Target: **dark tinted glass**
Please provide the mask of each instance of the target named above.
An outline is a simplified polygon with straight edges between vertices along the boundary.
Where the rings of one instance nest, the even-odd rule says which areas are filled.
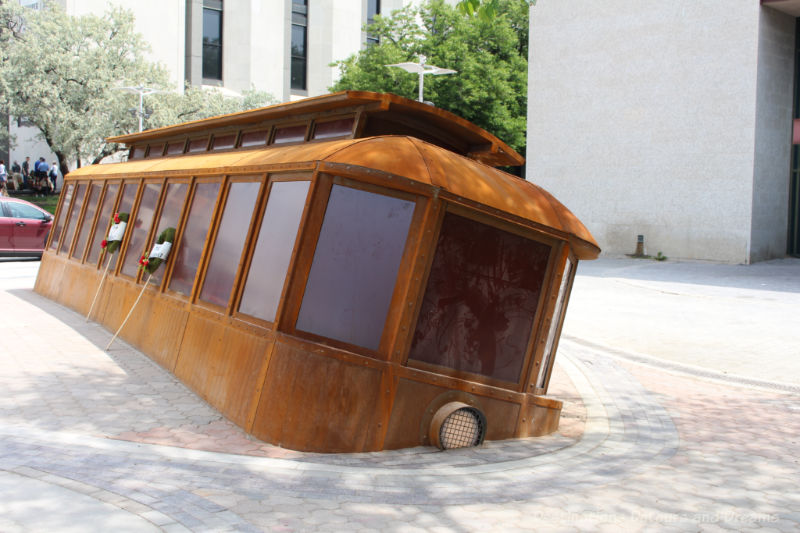
[[[274,320],[297,235],[309,186],[308,181],[293,181],[291,182],[277,182],[272,184],[268,201],[246,283],[239,311],[269,321]]]
[[[304,140],[307,127],[304,123],[303,125],[298,125],[279,128],[276,129],[275,136],[273,142],[275,144],[294,142],[300,142]]]
[[[76,193],[65,230],[63,241],[59,251],[64,252],[68,252],[75,230],[80,212],[82,207],[87,186],[84,184],[79,184],[76,189]]]
[[[187,152],[191,153],[203,151],[207,150],[208,140],[207,136],[202,138],[199,138],[190,140]]]
[[[222,12],[218,10],[203,8],[203,41],[202,78],[221,80],[222,76]]]
[[[80,260],[83,256],[84,249],[90,233],[94,219],[101,190],[102,190],[102,184],[98,185],[91,185],[89,193],[88,201],[84,215],[81,224],[76,245],[73,250],[72,257]]]
[[[144,158],[146,147],[144,146],[135,146],[132,150],[131,152],[130,159],[137,159]]]
[[[235,145],[236,138],[236,134],[228,134],[230,135],[216,136],[214,137],[212,145],[212,149],[217,150],[233,148]]]
[[[153,243],[155,243],[160,234],[168,228],[172,228],[176,230],[182,213],[187,187],[187,183],[172,183],[167,186],[166,195],[161,212],[159,221],[156,227],[157,229],[153,237]],[[160,285],[167,264],[162,264],[153,274],[151,282],[156,285]],[[173,257],[167,257],[169,261]],[[169,255],[172,256],[172,250]]]
[[[268,130],[260,130],[258,131],[246,132],[241,135],[240,147],[244,147],[259,146],[265,145],[267,141]]]
[[[74,189],[74,184],[70,183],[67,187],[61,206],[57,213],[57,217],[55,222],[53,225],[53,234],[50,246],[51,249],[58,249],[61,233],[63,229],[65,219],[71,205]]]
[[[231,292],[255,205],[260,187],[260,182],[239,182],[230,184],[230,190],[224,210],[200,295],[201,300],[221,306],[226,306]]]
[[[180,141],[176,141],[168,143],[166,151],[167,155],[172,155],[179,154],[183,153],[185,145],[185,139]]]
[[[117,184],[109,184],[106,188],[106,192],[97,219],[95,232],[87,257],[86,263],[96,264],[102,250],[100,246],[101,241],[106,239],[110,225],[116,195],[119,188]]]
[[[161,191],[161,183],[146,184],[134,219],[129,219],[128,226],[125,232],[132,232],[125,253],[125,257],[121,272],[132,277],[136,277],[138,268],[138,263],[141,257],[145,252],[145,248],[147,236],[152,224],[155,211]]]
[[[296,326],[297,329],[374,350],[378,348],[389,307],[415,204],[410,201],[342,186],[334,185],[327,207]]]
[[[412,359],[511,382],[518,380],[531,335],[550,252],[550,246],[449,213],[445,217],[438,242],[410,353]]]
[[[299,58],[291,57],[291,89],[306,90],[306,58]]]
[[[338,120],[316,123],[314,130],[314,139],[321,139],[339,137],[350,135],[352,133],[354,120],[353,118],[347,118]]]
[[[197,184],[179,247],[172,251],[174,264],[169,286],[171,290],[190,296],[196,273],[198,269],[220,186],[219,182],[211,183],[206,182]]]
[[[161,157],[163,154],[165,145],[163,143],[154,144],[149,146],[147,157],[152,158]]]

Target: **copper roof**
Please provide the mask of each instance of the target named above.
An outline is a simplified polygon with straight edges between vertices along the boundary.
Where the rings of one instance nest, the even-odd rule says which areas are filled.
[[[110,137],[106,141],[131,145],[186,135],[190,135],[239,126],[248,127],[264,122],[284,119],[293,120],[298,117],[324,114],[331,117],[338,111],[358,112],[364,123],[359,135],[364,137],[391,134],[411,135],[493,166],[518,166],[524,164],[524,158],[505,143],[489,132],[454,114],[439,108],[392,94],[358,91],[344,91],[336,93],[215,117],[120,136]]]
[[[535,225],[550,228],[568,238],[580,259],[593,259],[599,254],[599,246],[586,228],[568,209],[545,190],[527,181],[412,137],[402,136],[382,136],[362,139],[349,139],[235,151],[197,154],[129,161],[123,163],[83,167],[68,174],[68,180],[86,177],[145,176],[185,175],[189,170],[192,175],[201,175],[275,171],[276,166],[311,169],[319,165],[321,170],[341,168],[345,165],[352,168],[373,169],[431,186],[459,198],[507,213]]]

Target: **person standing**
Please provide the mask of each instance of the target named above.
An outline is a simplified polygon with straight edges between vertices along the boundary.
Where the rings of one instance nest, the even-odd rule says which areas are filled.
[[[30,165],[30,157],[26,156],[25,160],[22,164],[22,170],[23,188],[30,188],[30,171],[31,173]]]
[[[11,176],[15,191],[20,191],[22,188],[22,183],[21,168],[18,162],[17,163],[16,159],[11,167]]]
[[[56,161],[53,161],[50,168],[49,175],[50,180],[52,185],[52,192],[55,193],[57,189],[58,176],[57,163]]]
[[[4,196],[8,196],[7,187],[7,172],[5,167],[4,160],[0,159],[0,195]]]

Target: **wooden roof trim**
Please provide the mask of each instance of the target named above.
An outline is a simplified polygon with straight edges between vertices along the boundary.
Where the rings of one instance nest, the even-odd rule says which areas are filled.
[[[312,113],[319,113],[341,109],[363,106],[363,113],[397,112],[397,116],[423,125],[432,119],[440,124],[435,129],[441,133],[443,123],[453,130],[444,133],[444,138],[452,138],[468,148],[464,151],[470,157],[490,165],[523,165],[524,158],[491,133],[448,111],[392,94],[363,91],[344,91],[336,93],[245,111],[178,124],[131,134],[109,137],[106,141],[131,145],[164,138],[188,135],[229,127],[244,127],[261,122]],[[475,143],[475,137],[485,142]]]

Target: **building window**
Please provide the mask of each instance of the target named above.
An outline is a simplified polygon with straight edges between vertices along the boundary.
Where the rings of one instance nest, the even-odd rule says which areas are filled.
[[[90,264],[96,264],[100,256],[102,249],[100,245],[101,241],[106,239],[111,223],[111,218],[119,186],[117,183],[107,185],[105,193],[97,220],[94,234],[86,262]]]
[[[222,0],[204,0],[203,9],[203,43],[202,66],[202,78],[210,80],[222,80]]]
[[[305,91],[307,88],[306,80],[307,64],[307,0],[293,0],[292,7],[291,48],[291,89]]]
[[[380,0],[367,0],[367,26],[372,25],[375,21],[375,16],[380,14]],[[379,43],[379,39],[377,36],[370,33],[367,33],[366,41],[367,45],[373,45]]]

